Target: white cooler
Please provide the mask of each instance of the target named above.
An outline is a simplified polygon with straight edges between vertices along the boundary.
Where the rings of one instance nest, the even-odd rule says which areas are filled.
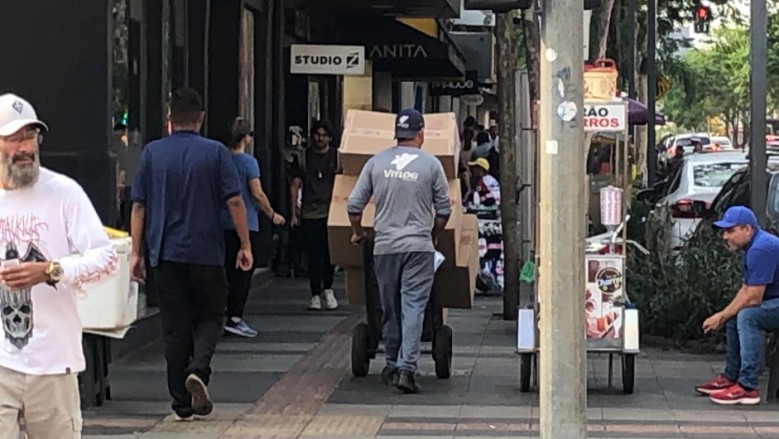
[[[77,306],[84,330],[107,330],[125,328],[136,322],[138,309],[138,284],[130,279],[131,237],[111,239],[118,258],[117,272],[98,282],[85,285],[86,294],[77,296]]]

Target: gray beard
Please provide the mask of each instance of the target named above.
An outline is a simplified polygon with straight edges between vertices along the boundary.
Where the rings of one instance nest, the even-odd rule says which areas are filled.
[[[3,183],[10,189],[19,189],[29,187],[33,185],[37,182],[40,172],[40,161],[39,154],[36,153],[34,161],[32,165],[19,166],[13,163],[12,157],[5,154],[0,154],[0,167],[2,170],[2,175]]]

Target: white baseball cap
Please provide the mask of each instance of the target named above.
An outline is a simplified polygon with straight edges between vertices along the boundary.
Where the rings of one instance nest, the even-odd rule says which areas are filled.
[[[48,131],[48,126],[43,122],[39,120],[33,106],[26,100],[11,93],[0,95],[0,136],[8,136],[15,133],[24,127],[30,125],[35,125],[39,127],[44,131]]]

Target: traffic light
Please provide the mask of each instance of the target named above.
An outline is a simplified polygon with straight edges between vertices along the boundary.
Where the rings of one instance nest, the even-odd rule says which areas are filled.
[[[696,33],[708,34],[710,29],[710,23],[712,20],[712,12],[710,7],[698,4],[694,11],[694,28]]]

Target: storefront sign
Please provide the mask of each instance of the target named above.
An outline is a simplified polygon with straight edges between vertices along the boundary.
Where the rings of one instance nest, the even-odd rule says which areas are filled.
[[[589,103],[585,103],[584,108],[584,130],[588,132],[624,132],[627,128],[627,112],[626,105],[622,103],[605,103],[601,104]]]
[[[431,96],[453,96],[457,97],[467,95],[476,95],[480,94],[480,84],[478,80],[477,72],[473,71],[468,71],[464,81],[448,81],[434,82],[432,83],[430,92]]]
[[[369,55],[369,59],[424,59],[428,58],[428,52],[422,44],[400,44],[374,44],[371,48]]]
[[[365,71],[365,48],[360,46],[311,45],[291,45],[290,72],[294,74],[325,75],[363,75]]]

